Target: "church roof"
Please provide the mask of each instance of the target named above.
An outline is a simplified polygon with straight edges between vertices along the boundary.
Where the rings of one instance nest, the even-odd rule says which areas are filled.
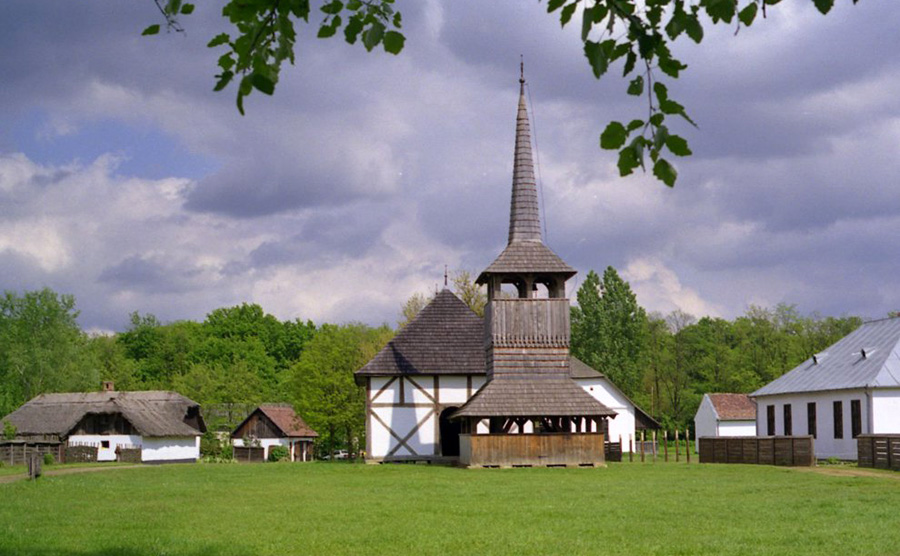
[[[366,376],[402,375],[407,374],[485,374],[484,326],[483,320],[473,312],[455,295],[448,289],[444,289],[371,360],[355,374],[358,381]]]
[[[453,419],[465,417],[576,417],[614,417],[618,414],[595,399],[571,379],[565,376],[524,376],[496,377],[483,386],[453,415]]]
[[[567,274],[566,278],[573,276],[577,271],[567,264],[547,246],[540,242],[524,241],[509,244],[501,253],[479,276],[477,282],[484,283],[487,279],[487,274],[509,274],[526,273],[543,274],[560,273]]]
[[[900,388],[900,317],[867,322],[822,352],[813,356],[785,374],[751,394],[751,397],[789,393],[864,388]]]

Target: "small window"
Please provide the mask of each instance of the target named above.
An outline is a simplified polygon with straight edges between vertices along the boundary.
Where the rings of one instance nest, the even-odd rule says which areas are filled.
[[[860,400],[851,400],[851,428],[852,438],[855,438],[861,434],[861,404]]]
[[[816,417],[816,402],[811,402],[807,404],[807,419],[808,429],[807,434],[812,436],[815,438],[817,434],[816,432],[817,428]]]
[[[101,441],[101,447],[105,449],[111,448],[110,447],[110,441],[106,440],[102,440],[104,441]]]
[[[786,404],[783,406],[784,436],[792,436],[792,409],[790,404]]]
[[[767,436],[775,436],[775,405],[767,405]]]
[[[834,401],[833,404],[834,435],[834,439],[843,439],[843,426],[842,401]]]

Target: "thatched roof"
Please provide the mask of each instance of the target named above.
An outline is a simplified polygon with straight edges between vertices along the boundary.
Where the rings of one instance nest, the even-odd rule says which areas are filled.
[[[482,386],[451,418],[474,417],[478,418],[495,417],[614,417],[618,414],[595,399],[571,379],[565,376],[521,376],[496,378]]]
[[[358,382],[368,376],[387,376],[425,374],[448,375],[485,374],[485,360],[483,320],[474,313],[455,295],[448,289],[444,289],[371,360],[354,374]]]
[[[314,438],[319,436],[300,416],[296,414],[293,408],[290,404],[265,404],[258,407],[233,430],[236,432],[241,429],[244,425],[254,414],[258,412],[265,416],[285,437],[303,437]]]
[[[199,404],[177,393],[164,391],[114,392],[65,393],[43,394],[31,400],[0,421],[7,421],[16,427],[18,435],[57,435],[64,438],[88,414],[121,414],[142,436],[153,437],[180,436],[197,436],[206,430],[199,415]],[[200,430],[184,422],[189,415],[200,424]]]

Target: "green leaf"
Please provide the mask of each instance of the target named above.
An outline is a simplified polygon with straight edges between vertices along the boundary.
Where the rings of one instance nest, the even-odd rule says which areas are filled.
[[[577,2],[573,2],[573,3],[566,5],[563,9],[560,16],[561,26],[564,27],[568,24],[572,17],[577,6]]]
[[[273,81],[266,76],[259,73],[252,73],[252,86],[264,94],[271,95],[274,93],[275,85]]]
[[[660,109],[663,113],[667,114],[672,115],[682,114],[684,111],[684,107],[678,103],[674,101],[670,100],[660,100]]]
[[[746,6],[739,12],[738,17],[741,23],[746,26],[751,26],[757,14],[758,8],[757,4],[754,2],[752,2]]]
[[[317,34],[317,38],[328,38],[335,35],[338,27],[328,24],[323,24],[319,29]]]
[[[351,17],[344,29],[345,40],[350,44],[354,44],[362,31],[364,26],[360,17],[354,17]]]
[[[686,28],[686,22],[687,14],[681,9],[676,9],[667,25],[666,25],[665,30],[669,38],[672,40],[676,39]]]
[[[634,119],[628,124],[627,128],[626,128],[628,132],[631,132],[643,126],[644,125],[644,121],[639,119]]]
[[[629,50],[627,54],[626,59],[623,70],[623,77],[624,77],[631,73],[635,67],[637,56],[633,51]]]
[[[214,88],[216,92],[223,90],[230,82],[234,76],[234,73],[231,71],[224,71],[223,73],[216,76],[219,79]]]
[[[207,45],[207,47],[212,48],[223,44],[227,44],[230,40],[229,34],[225,33],[221,33],[215,36]]]
[[[326,4],[321,7],[321,11],[327,14],[332,15],[338,14],[343,8],[343,3],[339,0],[334,0]]]
[[[698,44],[702,41],[704,34],[702,26],[696,14],[686,15],[685,24],[685,31],[687,34],[694,42]]]
[[[375,20],[363,34],[362,39],[363,44],[367,51],[371,51],[374,47],[380,43],[383,37],[385,29],[383,24]]]
[[[635,96],[639,96],[643,94],[644,88],[644,81],[643,76],[638,75],[630,82],[627,90],[627,94]]]
[[[394,31],[389,31],[384,36],[383,41],[385,50],[390,53],[395,55],[400,53],[404,46],[405,38],[401,33]]]
[[[581,38],[582,41],[586,41],[593,26],[593,7],[583,9],[583,20]]]
[[[671,152],[677,156],[688,156],[692,154],[687,142],[684,138],[676,135],[668,135],[665,140],[665,145]]]
[[[561,7],[566,3],[566,0],[549,0],[548,4],[547,13],[551,13],[555,11]]]
[[[394,15],[393,20],[393,26],[398,29],[402,27],[402,15],[399,11]]]
[[[623,177],[632,174],[635,169],[641,165],[641,161],[637,150],[633,144],[619,151],[619,156],[617,164],[620,174]]]
[[[673,78],[678,78],[680,71],[687,68],[687,65],[671,57],[660,57],[658,64],[661,71]]]
[[[650,117],[649,121],[651,125],[657,127],[661,125],[665,119],[665,115],[658,112],[654,114],[654,115]]]
[[[173,15],[177,14],[181,8],[181,4],[182,0],[169,0],[164,10],[166,14]]]
[[[653,173],[657,178],[670,187],[674,187],[677,177],[677,171],[669,162],[662,158],[659,158],[655,163],[653,169]]]
[[[589,40],[584,43],[584,48],[585,54],[593,70],[595,77],[599,79],[608,69],[610,61],[610,56],[615,46],[615,41],[611,39],[598,43]]]
[[[601,135],[600,140],[600,144],[601,148],[611,150],[620,148],[626,141],[629,133],[623,125],[619,122],[614,121],[609,123]]]
[[[707,0],[705,5],[707,14],[709,15],[713,22],[723,21],[727,23],[731,22],[735,14],[736,7],[735,0]]]
[[[141,34],[142,36],[153,35],[158,34],[160,30],[160,26],[159,24],[149,25],[146,29],[145,28]]]
[[[231,70],[235,63],[231,51],[219,57],[217,65],[226,71]]]
[[[362,7],[362,3],[361,0],[349,0],[346,5],[347,9],[350,11],[357,11]]]
[[[661,103],[665,102],[668,98],[668,94],[667,87],[661,82],[657,81],[653,86],[654,92],[659,102]]]
[[[834,4],[834,0],[813,0],[814,3],[817,9],[824,15],[828,14],[832,8]]]
[[[184,4],[181,8],[180,13],[184,15],[189,15],[193,12],[195,8],[195,4]]]

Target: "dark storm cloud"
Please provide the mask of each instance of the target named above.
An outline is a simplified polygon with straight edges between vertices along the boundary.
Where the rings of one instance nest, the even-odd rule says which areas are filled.
[[[189,283],[196,276],[196,272],[166,265],[164,263],[136,255],[132,255],[102,270],[97,278],[101,282],[110,284],[126,290],[136,290],[151,293],[182,293],[198,286]]]

